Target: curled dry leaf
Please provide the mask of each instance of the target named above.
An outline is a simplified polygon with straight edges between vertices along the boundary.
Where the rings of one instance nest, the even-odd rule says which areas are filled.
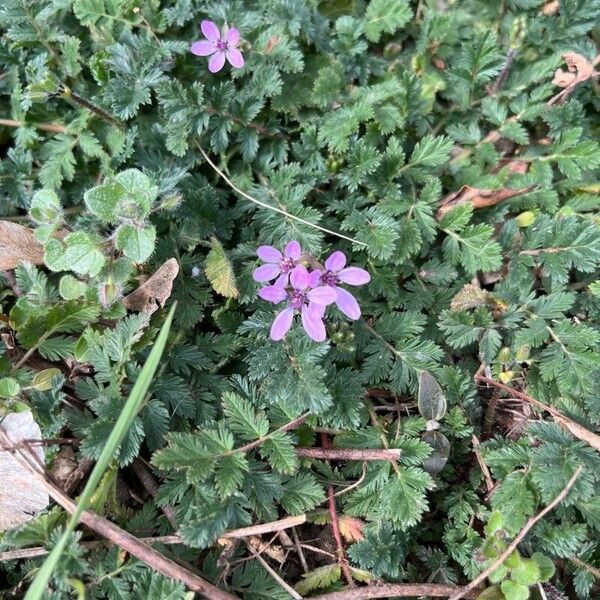
[[[124,306],[129,310],[151,314],[155,312],[159,307],[164,307],[166,300],[170,297],[172,290],[173,282],[179,271],[179,267],[176,258],[171,258],[161,265],[155,273],[134,291],[123,299]]]
[[[557,69],[552,83],[557,86],[563,88],[575,86],[579,83],[587,80],[596,74],[593,63],[583,56],[574,52],[568,52],[562,55],[567,65],[567,72],[561,69]]]
[[[2,484],[0,491],[0,531],[6,531],[30,520],[47,507],[49,501],[49,497],[40,479],[36,478],[14,455],[10,449],[10,444],[18,444],[25,440],[41,440],[41,431],[38,425],[34,420],[31,412],[25,411],[17,413],[9,413],[0,424],[0,480]],[[44,464],[44,452],[41,446],[30,446],[40,464]],[[42,473],[41,465],[38,472]]]
[[[16,223],[5,221],[0,221],[0,270],[7,270],[16,268],[21,262],[29,262],[33,264],[42,264],[44,255],[44,247],[35,239],[33,230]]]
[[[438,220],[442,218],[446,213],[458,206],[467,203],[472,204],[473,208],[484,208],[496,205],[504,201],[527,193],[533,190],[536,186],[529,186],[524,188],[514,189],[510,189],[504,188],[496,190],[491,190],[474,188],[464,185],[458,191],[450,194],[443,198],[437,213]]]
[[[487,290],[471,283],[464,286],[452,299],[450,307],[452,311],[468,310],[482,306],[487,306],[495,310],[505,310],[507,307],[506,303],[501,300]]]

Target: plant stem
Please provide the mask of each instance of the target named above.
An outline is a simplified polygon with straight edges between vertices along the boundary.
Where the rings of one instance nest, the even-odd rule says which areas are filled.
[[[108,123],[124,131],[125,129],[125,125],[105,110],[97,106],[88,100],[80,96],[67,87],[63,85],[61,98],[70,99],[84,108],[95,114]]]
[[[23,121],[14,120],[6,119],[0,119],[0,126],[14,127],[15,128],[26,126],[31,126],[38,129],[55,133],[64,133],[68,129],[64,126],[58,124],[46,123],[27,123]]]
[[[331,520],[332,533],[336,544],[336,552],[339,565],[347,582],[352,588],[355,584],[350,571],[342,542],[339,528],[339,524],[334,495],[333,486],[329,483],[327,490],[328,503]],[[327,434],[323,433],[322,432],[321,437],[322,444],[324,449],[329,449],[329,439]]]
[[[367,247],[366,243],[354,239],[337,232],[325,228],[321,226],[291,214],[284,210],[270,205],[248,194],[236,186],[216,165],[210,158],[198,142],[197,147],[204,158],[214,171],[236,192],[245,198],[258,205],[283,215],[287,218],[301,223],[305,225],[319,230],[323,232],[349,241],[355,244]]]

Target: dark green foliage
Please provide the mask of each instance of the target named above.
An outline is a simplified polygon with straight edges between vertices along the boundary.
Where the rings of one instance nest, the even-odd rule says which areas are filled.
[[[552,79],[570,51],[591,62],[598,54],[599,0],[561,0],[558,8],[540,0],[438,2],[403,0],[271,0],[208,2],[201,0],[3,0],[0,7],[0,221],[30,226],[37,244],[35,261],[0,270],[0,415],[29,406],[47,438],[75,438],[72,447],[82,472],[100,453],[144,362],[168,306],[178,301],[172,332],[157,374],[98,497],[95,509],[140,538],[178,533],[184,544],[156,547],[245,600],[282,600],[290,596],[241,543],[230,545],[218,539],[228,530],[306,513],[308,523],[295,529],[308,560],[306,573],[295,546],[263,536],[274,548],[261,554],[283,579],[307,597],[346,585],[331,538],[327,494],[331,485],[353,579],[462,585],[477,576],[531,518],[556,497],[579,467],[584,468],[566,499],[533,528],[515,554],[490,577],[488,598],[535,598],[541,584],[548,598],[594,599],[599,595],[600,463],[597,450],[539,409],[473,379],[482,374],[538,399],[591,432],[600,424],[600,223],[598,77],[581,80],[562,100]],[[281,343],[268,338],[275,309],[257,297],[258,285],[252,278],[258,245],[282,246],[295,238],[316,262],[338,249],[372,276],[369,284],[355,289],[363,316],[351,322],[335,307],[326,314],[328,341],[317,345],[296,325]],[[74,539],[52,580],[47,598],[67,600],[80,592],[99,600],[189,600],[185,588],[113,547],[82,545],[95,537],[88,529]],[[188,52],[202,18],[239,28],[246,67],[209,74],[206,59]],[[0,534],[0,550],[56,544],[66,516],[53,507],[19,529]],[[150,301],[154,313],[134,311],[126,298],[170,258],[180,267],[169,292]],[[321,460],[299,456],[297,448],[328,446],[358,450],[401,449],[397,461]],[[2,562],[1,597],[21,593],[42,559]],[[473,434],[495,485],[490,493],[474,452]],[[47,467],[60,465],[60,444],[45,445]],[[1,229],[0,265],[14,242]],[[482,202],[507,189],[519,194],[499,202]],[[140,468],[149,469],[157,485],[140,483]]]

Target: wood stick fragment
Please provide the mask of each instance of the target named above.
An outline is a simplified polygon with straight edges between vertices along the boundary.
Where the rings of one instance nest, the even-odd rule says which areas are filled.
[[[353,589],[324,594],[312,597],[311,600],[364,600],[382,598],[411,597],[411,598],[424,596],[428,597],[447,598],[460,589],[452,586],[436,584],[418,584],[412,583],[404,584],[375,584]],[[479,593],[479,591],[467,593],[464,598],[475,598]]]
[[[296,453],[299,457],[303,457],[327,460],[373,461],[380,460],[396,460],[400,458],[402,451],[399,449],[362,449],[324,448],[302,447],[296,447]]]
[[[220,538],[233,539],[238,539],[251,536],[261,535],[267,533],[276,532],[306,523],[306,514],[287,517],[276,521],[230,530],[224,533]]]

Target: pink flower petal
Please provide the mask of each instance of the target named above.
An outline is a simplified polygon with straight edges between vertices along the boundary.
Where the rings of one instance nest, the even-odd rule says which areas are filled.
[[[193,55],[200,56],[208,56],[216,52],[216,47],[215,43],[207,40],[203,40],[194,42],[191,46],[191,51]]]
[[[258,295],[263,299],[269,302],[278,303],[282,301],[287,298],[287,293],[283,287],[276,285],[270,285],[272,286],[267,286],[259,290]]]
[[[322,318],[324,317],[326,310],[326,306],[312,303],[311,304],[310,302],[308,307],[314,314],[318,314],[319,317]]]
[[[220,33],[219,29],[215,23],[211,21],[207,20],[203,20],[200,26],[202,32],[209,41],[215,42],[220,39]]]
[[[323,342],[326,338],[326,330],[321,316],[318,311],[313,309],[309,306],[304,308],[301,312],[301,318],[303,327],[310,338],[317,342]]]
[[[244,59],[240,51],[237,48],[231,47],[225,51],[226,58],[232,66],[236,68],[240,68],[244,66]]]
[[[296,260],[300,259],[301,255],[301,247],[298,241],[293,240],[288,243],[285,247],[284,252],[284,256]]]
[[[276,278],[280,273],[280,267],[275,264],[266,264],[257,268],[253,273],[253,279],[258,282],[265,282],[270,281]]]
[[[264,245],[258,247],[256,252],[259,258],[265,262],[272,263],[279,263],[283,258],[282,253],[277,249],[271,246]]]
[[[221,70],[224,65],[225,61],[225,52],[221,51],[216,51],[212,56],[209,61],[208,66],[209,72],[215,73]]]
[[[367,283],[370,281],[370,277],[369,273],[365,270],[357,267],[349,267],[340,271],[337,276],[338,276],[339,281],[352,285],[362,285]]]
[[[309,273],[309,287],[312,288],[318,287],[320,284],[321,271],[317,270],[316,270]]]
[[[341,311],[349,318],[356,321],[361,315],[361,311],[357,301],[349,292],[342,288],[336,288],[337,294],[336,304]]]
[[[326,286],[322,286],[313,289],[308,292],[307,297],[309,301],[315,304],[326,306],[336,301],[337,297],[337,288]]]
[[[276,280],[274,285],[281,287],[286,287],[289,281],[289,273],[282,273]]]
[[[331,272],[335,272],[339,271],[345,267],[346,261],[346,257],[344,253],[340,251],[335,251],[337,252],[332,253],[329,258],[325,262],[325,268]]]
[[[238,30],[235,28],[230,28],[227,33],[226,38],[225,38],[229,46],[236,46],[238,43],[240,38],[240,34]]]
[[[309,283],[309,275],[307,269],[302,265],[298,265],[290,272],[290,281],[292,286],[297,290],[303,290],[307,288]]]
[[[281,340],[288,332],[292,324],[294,312],[293,308],[290,307],[278,313],[274,320],[270,330],[270,336],[272,340],[277,341]]]

